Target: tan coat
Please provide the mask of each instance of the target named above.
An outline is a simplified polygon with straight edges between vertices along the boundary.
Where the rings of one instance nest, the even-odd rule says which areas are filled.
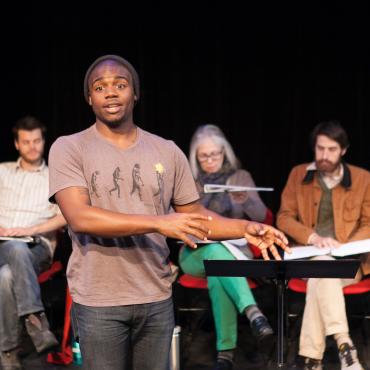
[[[336,240],[342,243],[370,238],[370,173],[362,168],[344,164],[344,175],[341,183],[332,189],[332,199]],[[312,181],[304,181],[309,175],[307,168],[308,164],[302,164],[293,168],[289,176],[288,180],[281,197],[281,205],[277,217],[277,227],[299,244],[306,244],[310,235],[315,232],[321,195],[322,191],[318,182],[316,173],[312,172]]]

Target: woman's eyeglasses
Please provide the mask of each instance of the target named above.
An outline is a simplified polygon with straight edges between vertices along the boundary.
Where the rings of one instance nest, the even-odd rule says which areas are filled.
[[[208,154],[204,153],[202,153],[198,155],[197,156],[198,161],[202,163],[208,161],[209,159],[213,160],[217,160],[220,159],[223,153],[223,149],[219,150],[221,151],[214,151]]]

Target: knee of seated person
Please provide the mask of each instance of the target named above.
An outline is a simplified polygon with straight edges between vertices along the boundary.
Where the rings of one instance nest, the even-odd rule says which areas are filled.
[[[13,278],[11,270],[9,266],[10,265],[4,265],[0,267],[0,286],[3,288],[11,287],[12,280]]]
[[[332,278],[312,278],[308,280],[307,288],[307,292],[311,292],[312,290],[315,294],[316,293],[320,290],[336,289],[337,286],[340,290],[342,288],[341,281],[340,279]]]
[[[18,241],[14,241],[13,243],[12,241],[12,246],[11,250],[14,257],[15,256],[16,258],[20,258],[23,256],[27,256],[31,253],[29,249],[28,244],[23,242]]]
[[[218,276],[209,276],[207,277],[208,289],[211,291],[216,288],[222,287],[222,282],[221,284],[220,277]]]
[[[207,247],[207,258],[209,259],[222,260],[233,260],[236,258],[220,243],[213,243],[215,244],[210,244],[205,246],[206,249]]]
[[[336,259],[332,256],[328,255],[318,255],[320,256],[315,256],[310,259],[313,260],[323,260],[327,261],[330,260],[334,260]]]

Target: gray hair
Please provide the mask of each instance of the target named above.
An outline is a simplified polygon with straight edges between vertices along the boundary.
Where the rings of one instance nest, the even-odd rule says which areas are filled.
[[[236,157],[231,145],[220,128],[218,126],[211,124],[206,124],[198,127],[193,135],[190,143],[189,158],[190,166],[195,180],[198,176],[200,167],[197,158],[197,151],[198,147],[203,141],[207,139],[211,139],[214,143],[221,146],[224,150],[225,156],[228,161],[233,169],[237,169],[241,167],[238,159]]]

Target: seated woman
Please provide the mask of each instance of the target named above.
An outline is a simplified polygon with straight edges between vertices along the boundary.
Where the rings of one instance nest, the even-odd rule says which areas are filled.
[[[204,184],[234,185],[255,187],[251,175],[246,171],[241,169],[233,150],[223,133],[217,126],[208,124],[199,127],[194,134],[191,141],[189,159],[191,168],[198,185],[202,204],[207,208],[224,216],[235,218],[246,218],[256,221],[261,222],[265,219],[267,210],[257,192],[253,191],[240,193],[203,193]],[[272,341],[273,331],[266,318],[257,306],[246,279],[241,277],[207,277],[209,294],[215,321],[218,355],[214,370],[228,370],[233,368],[233,353],[237,343],[237,316],[238,312],[246,315],[249,320],[253,333],[262,346]],[[235,258],[223,244],[219,242],[200,245],[197,249],[192,249],[186,246],[182,247],[179,254],[179,263],[184,272],[199,277],[205,277],[203,259],[220,260],[231,260]],[[245,244],[241,249],[249,258],[253,258],[252,253]]]

